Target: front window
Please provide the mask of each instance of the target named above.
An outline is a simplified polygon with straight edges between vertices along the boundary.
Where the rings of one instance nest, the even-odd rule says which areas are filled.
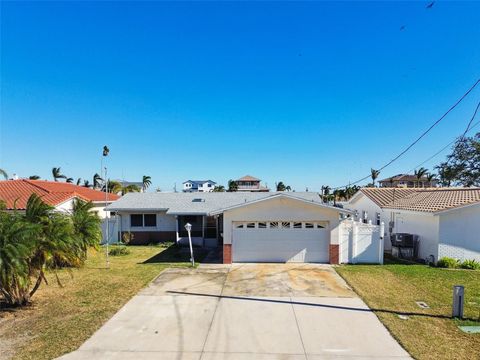
[[[143,227],[143,215],[141,214],[131,214],[130,216],[131,222],[131,226],[134,227]]]
[[[156,214],[131,214],[130,217],[131,223],[131,227],[156,227],[157,225],[157,219]]]
[[[156,227],[157,225],[157,221],[156,214],[144,214],[144,226],[147,227]]]

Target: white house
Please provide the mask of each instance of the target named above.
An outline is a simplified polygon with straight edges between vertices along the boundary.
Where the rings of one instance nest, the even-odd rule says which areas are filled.
[[[212,192],[216,185],[216,182],[209,180],[188,180],[184,182],[183,183],[183,192]]]
[[[418,257],[423,259],[432,258],[436,261],[443,257],[450,257],[462,260],[473,259],[480,261],[480,188],[410,188],[406,189],[392,188],[363,188],[350,200],[346,207],[354,211],[356,216],[360,219],[365,219],[375,222],[379,220],[385,222],[385,249],[391,249],[390,235],[397,233],[407,233],[419,235],[419,248]]]
[[[133,235],[133,244],[144,244],[153,242],[170,241],[185,242],[189,238],[184,226],[189,222],[192,226],[191,234],[195,245],[215,247],[220,246],[223,251],[223,263],[240,262],[313,262],[317,263],[362,262],[383,262],[383,241],[380,241],[380,226],[365,225],[359,233],[360,224],[342,220],[349,215],[353,215],[351,211],[324,204],[317,193],[309,192],[284,193],[252,192],[225,192],[223,193],[130,193],[108,206],[107,210],[116,212],[121,234],[128,233]],[[356,244],[353,252],[351,244]]]

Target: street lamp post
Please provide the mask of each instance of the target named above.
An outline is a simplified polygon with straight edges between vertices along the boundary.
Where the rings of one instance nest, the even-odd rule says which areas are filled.
[[[108,185],[107,172],[107,168],[105,165],[104,169],[104,173],[105,195],[105,208],[106,230],[106,265],[108,269],[109,267],[109,215],[108,211],[106,211],[106,207],[108,206]],[[106,146],[103,147],[102,158],[102,166],[103,164],[103,157],[107,157],[109,153],[109,148]]]
[[[185,226],[185,228],[187,231],[189,240],[189,244],[191,257],[190,259],[192,263],[192,267],[195,265],[194,260],[193,250],[191,236],[191,231],[192,225],[189,223],[188,222]]]

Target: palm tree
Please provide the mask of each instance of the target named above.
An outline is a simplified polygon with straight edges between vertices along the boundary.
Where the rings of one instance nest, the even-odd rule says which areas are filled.
[[[286,191],[288,192],[292,191],[292,190],[291,186],[287,185],[285,188]]]
[[[66,179],[66,182],[69,183],[73,183],[74,179],[70,177]]]
[[[8,175],[6,171],[2,169],[0,169],[0,175],[4,177],[5,180],[8,180]]]
[[[322,198],[324,202],[328,202],[329,198],[329,196],[331,188],[327,185],[328,186],[322,186]]]
[[[93,187],[94,189],[98,189],[102,187],[101,183],[104,181],[98,173],[95,173],[93,177]]]
[[[213,192],[225,192],[225,187],[222,185],[218,185],[214,187]]]
[[[82,179],[80,178],[78,178],[76,184],[76,185],[80,186],[82,181]]]
[[[282,192],[286,190],[286,187],[282,181],[281,181],[277,183],[276,184],[276,191],[280,191]]]
[[[417,170],[414,171],[414,175],[416,176],[417,180],[417,187],[419,187],[421,178],[425,176],[428,172],[429,171],[425,168],[422,167]]]
[[[73,208],[71,212],[71,217],[73,225],[73,235],[80,252],[78,256],[82,259],[86,259],[87,251],[88,247],[98,247],[102,238],[101,225],[101,219],[91,210],[95,207],[92,202],[87,202],[77,199],[73,202]]]
[[[66,176],[62,174],[61,173],[61,168],[59,167],[55,167],[53,168],[52,169],[52,176],[53,174],[54,181],[58,181],[58,179],[66,179]]]
[[[372,168],[371,169],[371,175],[373,187],[375,187],[375,181],[378,177],[380,173],[380,170],[376,170]]]
[[[91,185],[88,180],[84,180],[83,184],[83,188],[84,187],[90,188],[91,186]]]
[[[230,192],[234,192],[238,190],[238,184],[233,180],[229,180],[228,183],[228,191]]]
[[[36,180],[40,179],[40,176],[36,175],[31,175],[33,176],[29,176],[29,180]]]
[[[435,179],[436,181],[437,175],[433,173],[428,173],[426,177],[427,177],[427,182],[428,180],[429,187],[433,187],[433,183]]]
[[[145,191],[150,186],[152,182],[151,181],[151,177],[146,175],[143,175],[142,182],[142,190]]]

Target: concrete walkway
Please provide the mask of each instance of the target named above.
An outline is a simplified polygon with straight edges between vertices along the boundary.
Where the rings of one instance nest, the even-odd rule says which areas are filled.
[[[228,266],[207,266],[196,269],[168,269],[130,301],[74,353],[66,355],[61,359],[173,359],[234,360],[259,359],[263,360],[338,359],[405,359],[410,358],[363,302],[348,287],[329,265],[297,265],[287,264],[275,265],[249,264]]]

